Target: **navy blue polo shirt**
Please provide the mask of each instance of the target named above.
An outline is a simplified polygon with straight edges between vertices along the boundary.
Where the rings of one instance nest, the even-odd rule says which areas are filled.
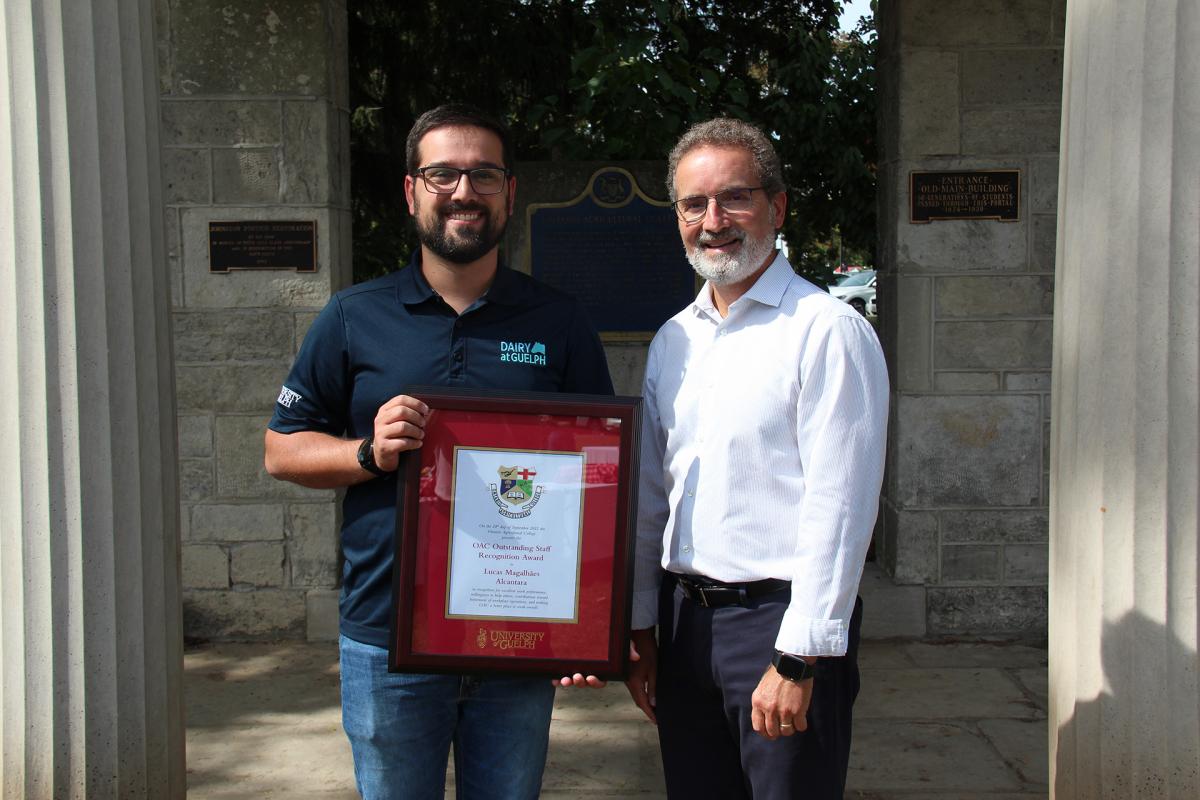
[[[347,289],[334,296],[313,323],[281,391],[269,428],[278,432],[317,431],[352,439],[370,435],[379,406],[414,385],[612,395],[613,389],[601,343],[579,304],[572,297],[501,265],[488,292],[459,316],[426,282],[415,258],[408,268]],[[344,565],[340,604],[341,632],[351,639],[386,648],[388,641],[397,479],[390,475],[348,487],[344,498],[341,536]]]

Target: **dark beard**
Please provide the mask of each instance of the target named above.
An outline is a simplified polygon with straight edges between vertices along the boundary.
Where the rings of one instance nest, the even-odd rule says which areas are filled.
[[[467,264],[480,259],[495,248],[505,232],[506,221],[497,224],[490,209],[478,205],[450,203],[426,226],[418,217],[416,225],[419,242],[432,253],[452,263]],[[447,236],[447,214],[465,211],[482,211],[485,215],[485,224],[480,232],[462,231],[455,237]]]

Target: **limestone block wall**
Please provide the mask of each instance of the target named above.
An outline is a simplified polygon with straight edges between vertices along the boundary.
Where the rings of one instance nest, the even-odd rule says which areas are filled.
[[[1051,348],[1059,130],[1065,0],[908,0],[880,3],[880,320],[894,388],[889,453],[877,552],[896,582],[927,586],[927,629],[931,635],[1041,635],[1046,629],[1048,462]],[[908,182],[911,171],[1020,169],[1020,221],[960,220],[910,224]]]
[[[337,509],[332,492],[315,492],[272,480],[262,468],[262,437],[282,381],[311,320],[333,292],[350,283],[349,132],[345,0],[242,0],[155,0],[161,102],[162,165],[176,365],[185,634],[196,638],[329,637],[336,631]],[[318,271],[264,271],[209,273],[208,224],[211,220],[317,220]]]

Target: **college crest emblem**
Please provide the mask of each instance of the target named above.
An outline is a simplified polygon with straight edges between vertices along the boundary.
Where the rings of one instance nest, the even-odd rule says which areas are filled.
[[[500,495],[509,505],[520,506],[529,500],[533,494],[533,483],[532,479],[537,473],[529,468],[519,467],[507,467],[501,466],[498,470],[500,477]]]
[[[499,484],[491,484],[491,493],[501,515],[511,518],[520,518],[527,517],[538,502],[543,491],[543,486],[535,486],[534,481],[538,471],[530,467],[516,466],[510,467],[500,466],[497,471],[500,479]]]

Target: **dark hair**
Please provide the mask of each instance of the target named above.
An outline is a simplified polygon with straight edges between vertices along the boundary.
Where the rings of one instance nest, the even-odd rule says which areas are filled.
[[[422,114],[415,122],[408,135],[406,142],[406,166],[409,175],[415,175],[420,165],[418,161],[418,147],[421,140],[425,135],[436,128],[456,126],[481,128],[493,132],[500,140],[502,146],[503,166],[507,169],[511,169],[513,164],[511,136],[507,128],[498,121],[475,106],[465,104],[454,103],[441,105]]]
[[[751,154],[757,167],[759,183],[770,197],[785,190],[786,186],[783,179],[780,159],[770,139],[757,127],[740,120],[720,117],[693,125],[680,138],[670,152],[666,184],[671,201],[677,200],[674,180],[677,167],[682,158],[693,149],[704,146],[743,148]]]

